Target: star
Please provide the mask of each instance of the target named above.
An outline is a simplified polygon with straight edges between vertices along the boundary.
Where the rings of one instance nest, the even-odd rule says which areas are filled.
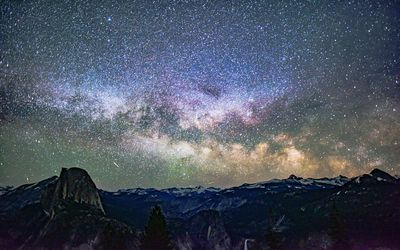
[[[62,167],[80,167],[89,170],[101,188],[190,186],[201,185],[231,186],[274,178],[284,178],[292,174],[307,177],[335,176],[340,174],[353,176],[378,167],[393,174],[400,170],[398,149],[400,117],[396,116],[399,109],[400,18],[396,13],[398,6],[393,1],[363,1],[358,4],[338,1],[312,3],[284,1],[269,2],[254,0],[227,3],[199,1],[124,2],[117,5],[106,1],[93,3],[79,0],[72,3],[65,1],[16,2],[11,0],[0,4],[3,12],[0,30],[0,104],[0,185],[15,185],[33,181],[37,181],[52,175]]]

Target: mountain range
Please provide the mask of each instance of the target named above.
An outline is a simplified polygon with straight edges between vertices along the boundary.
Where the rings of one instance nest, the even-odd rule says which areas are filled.
[[[400,179],[376,168],[371,173],[351,178],[343,176],[332,178],[303,178],[292,175],[285,179],[275,179],[263,182],[222,189],[198,187],[158,189],[148,188],[123,189],[113,192],[98,189],[86,171],[79,168],[63,169],[59,177],[55,176],[36,183],[23,185],[18,187],[0,187],[0,249],[140,249],[140,239],[152,207],[160,205],[165,216],[174,247],[176,249],[269,249],[266,233],[272,226],[279,234],[283,249],[332,249],[331,220],[332,211],[336,211],[342,223],[341,231],[346,238],[351,249],[400,249],[400,209]]]

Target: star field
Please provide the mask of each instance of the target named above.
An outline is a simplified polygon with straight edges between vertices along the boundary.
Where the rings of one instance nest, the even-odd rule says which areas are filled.
[[[0,27],[0,185],[13,185],[36,181],[59,173],[60,168],[77,166],[87,169],[100,188],[194,186],[229,186],[275,178],[284,178],[292,174],[309,177],[344,175],[354,176],[377,167],[396,175],[400,168],[400,5],[398,1],[181,1],[2,1]]]

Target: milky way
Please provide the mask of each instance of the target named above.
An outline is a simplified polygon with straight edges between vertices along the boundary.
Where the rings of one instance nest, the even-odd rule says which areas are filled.
[[[101,188],[193,186],[229,186],[275,178],[284,178],[291,174],[309,177],[344,175],[353,176],[378,167],[395,175],[400,169],[400,7],[399,1],[143,1],[2,1],[0,35],[0,185],[14,185],[36,181],[59,173],[61,167],[81,167],[87,169]]]

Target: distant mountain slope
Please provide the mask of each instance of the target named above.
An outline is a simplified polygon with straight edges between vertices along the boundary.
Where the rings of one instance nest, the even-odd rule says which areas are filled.
[[[98,191],[84,170],[73,169],[72,179],[87,179],[69,192],[66,188],[54,188],[72,185],[62,185],[69,178],[53,177],[35,184],[24,185],[20,187],[3,189],[0,199],[0,218],[3,222],[0,228],[0,236],[8,239],[10,231],[24,231],[21,236],[25,245],[41,242],[42,246],[52,246],[46,241],[66,224],[70,229],[69,238],[64,240],[64,244],[84,244],[91,249],[98,247],[105,242],[85,244],[97,234],[101,234],[105,227],[111,227],[113,232],[122,235],[122,242],[137,247],[137,237],[130,227],[143,230],[151,208],[160,203],[165,214],[177,249],[243,249],[245,240],[249,239],[249,247],[256,245],[266,249],[265,234],[269,226],[277,218],[281,218],[280,225],[285,249],[328,249],[331,242],[329,231],[331,226],[329,218],[334,207],[339,211],[347,237],[354,249],[374,249],[382,246],[388,249],[399,249],[400,241],[396,233],[400,231],[400,180],[376,168],[371,173],[351,178],[342,176],[316,179],[291,176],[287,179],[274,180],[224,189],[197,187],[190,188],[148,189],[124,189],[116,192]],[[72,236],[87,226],[90,230],[83,239],[78,240]],[[53,218],[48,216],[49,206],[57,206],[58,215]],[[31,222],[31,226],[14,223],[15,217]],[[53,226],[43,231],[44,222],[48,223]],[[40,229],[43,233],[36,235],[25,231],[36,232]]]

